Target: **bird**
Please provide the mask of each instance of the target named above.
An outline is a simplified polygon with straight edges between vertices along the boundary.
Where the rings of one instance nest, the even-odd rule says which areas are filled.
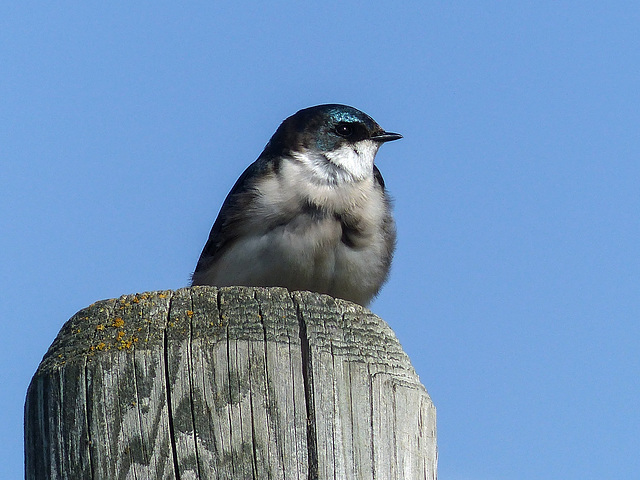
[[[402,138],[401,134],[386,131],[368,115],[354,107],[338,104],[323,104],[302,109],[282,122],[257,159],[240,176],[224,201],[191,278],[191,285],[285,287],[291,291],[305,290],[325,294],[366,306],[376,297],[388,276],[396,243],[396,230],[390,197],[381,174],[374,161],[379,148],[384,143]]]

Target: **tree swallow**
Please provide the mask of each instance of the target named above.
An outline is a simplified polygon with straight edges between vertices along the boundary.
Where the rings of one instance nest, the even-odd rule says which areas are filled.
[[[376,296],[388,275],[395,246],[396,232],[389,198],[380,172],[374,164],[376,153],[383,143],[403,138],[401,134],[386,132],[368,115],[350,106],[335,104],[326,104],[303,109],[283,121],[256,161],[245,170],[226,197],[192,276],[192,285],[236,286],[279,286],[294,290],[309,290],[352,301],[365,306]]]

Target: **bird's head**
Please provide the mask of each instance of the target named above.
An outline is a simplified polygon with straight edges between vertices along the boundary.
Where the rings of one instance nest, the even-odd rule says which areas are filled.
[[[289,156],[310,164],[318,175],[332,181],[356,181],[372,175],[375,156],[382,143],[402,138],[402,135],[385,131],[369,116],[361,111],[349,106],[337,104],[326,104],[311,107],[301,110],[284,120],[268,144],[263,155],[274,156]]]

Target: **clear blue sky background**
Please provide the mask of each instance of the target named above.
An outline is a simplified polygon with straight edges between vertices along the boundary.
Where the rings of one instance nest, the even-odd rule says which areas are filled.
[[[4,2],[0,9],[0,308],[2,323],[0,418],[0,479],[22,477],[22,410],[26,388],[40,360],[64,322],[78,310],[100,298],[185,286],[223,199],[240,173],[254,160],[281,121],[302,107],[329,102],[348,103],[372,115],[385,129],[404,133],[405,139],[383,146],[377,161],[394,199],[400,240],[390,280],[371,309],[392,325],[437,406],[440,480],[640,478],[640,326],[640,3],[631,1],[395,2],[250,3],[201,1],[184,3]]]

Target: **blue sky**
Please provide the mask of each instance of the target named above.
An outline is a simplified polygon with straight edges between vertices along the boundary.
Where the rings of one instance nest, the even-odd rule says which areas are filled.
[[[399,240],[390,280],[372,307],[396,332],[438,408],[439,477],[444,480],[640,478],[640,354],[640,35],[640,5],[636,2],[323,2],[231,3],[195,2],[173,6],[167,3],[7,2],[0,7],[0,253],[0,308],[3,318],[0,409],[0,478],[22,477],[22,410],[26,388],[41,359],[63,323],[78,310],[100,298],[185,286],[223,199],[241,172],[255,159],[282,119],[301,108],[320,103],[346,103],[367,112],[388,130],[402,133],[405,139],[383,146],[376,161],[394,198]]]

